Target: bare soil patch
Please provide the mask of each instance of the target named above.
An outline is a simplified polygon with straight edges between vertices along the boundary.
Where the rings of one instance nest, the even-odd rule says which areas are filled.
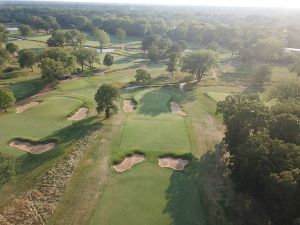
[[[51,150],[55,147],[55,143],[37,144],[36,145],[29,142],[16,141],[16,140],[9,144],[9,146],[17,148],[30,153],[35,154],[40,154]]]
[[[171,107],[172,113],[175,113],[182,116],[186,116],[187,115],[181,108],[179,104],[175,102],[171,102]]]
[[[183,170],[188,163],[188,160],[181,159],[177,159],[170,157],[163,157],[165,158],[160,158],[159,161],[159,166],[165,168],[170,168],[174,170]]]
[[[72,116],[68,118],[68,120],[73,121],[78,121],[83,119],[87,116],[88,108],[83,107],[81,108]]]
[[[123,162],[117,165],[113,166],[114,169],[118,172],[125,172],[125,171],[130,169],[135,165],[139,163],[140,163],[145,160],[145,157],[142,155],[134,154],[133,156],[127,157],[123,160]]]
[[[134,108],[134,104],[132,100],[124,100],[124,103],[123,110],[127,113],[133,112]]]
[[[23,105],[24,106],[17,107],[16,112],[17,113],[21,113],[25,111],[38,105],[39,105],[39,102],[33,101],[33,102]]]

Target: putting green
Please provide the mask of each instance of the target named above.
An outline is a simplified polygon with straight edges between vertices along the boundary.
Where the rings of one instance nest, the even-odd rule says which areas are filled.
[[[134,112],[129,114],[122,132],[118,148],[114,152],[116,158],[123,156],[130,152],[137,151],[141,151],[146,154],[151,152],[157,155],[169,153],[182,154],[191,152],[191,146],[184,118],[170,111],[170,103],[174,95],[175,96],[179,90],[172,88],[149,88],[147,89],[137,90],[124,94],[123,98],[133,97],[138,103],[137,107]]]
[[[20,137],[29,139],[36,140],[42,139],[52,135],[56,131],[72,124],[72,122],[68,121],[67,118],[68,114],[84,103],[82,101],[74,98],[54,96],[47,98],[40,104],[22,113],[17,114],[15,111],[5,114],[1,115],[0,120],[1,127],[0,128],[0,133],[1,139],[0,141],[1,151],[5,152],[9,154],[26,154],[22,151],[8,146],[7,142],[13,138]]]
[[[102,197],[99,201],[99,206],[95,212],[91,224],[94,225],[122,225],[164,225],[168,224],[177,225],[206,225],[205,217],[203,211],[200,201],[199,191],[197,188],[195,180],[187,174],[180,172],[174,172],[168,169],[162,169],[157,165],[145,162],[124,173],[115,175],[111,178]]]

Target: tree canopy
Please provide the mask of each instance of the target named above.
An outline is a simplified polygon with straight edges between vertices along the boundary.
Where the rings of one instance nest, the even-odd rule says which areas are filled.
[[[97,103],[97,108],[96,108],[98,112],[104,112],[106,118],[110,117],[111,113],[113,112],[117,112],[117,107],[114,103],[114,102],[119,96],[119,90],[115,87],[110,84],[102,84],[97,91],[95,97],[95,99]]]
[[[217,66],[217,57],[215,52],[211,50],[198,50],[200,51],[193,52],[184,57],[182,61],[182,68],[181,68],[183,72],[187,72],[191,73],[195,75],[199,82],[202,78],[205,72],[209,71],[213,67]]]
[[[16,99],[15,98],[13,94],[10,90],[6,89],[7,88],[0,87],[0,109],[7,111],[7,109],[8,107],[13,105],[14,104]]]

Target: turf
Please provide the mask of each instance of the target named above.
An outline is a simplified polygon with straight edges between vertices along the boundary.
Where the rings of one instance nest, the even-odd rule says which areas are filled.
[[[174,88],[149,88],[147,89],[139,90],[129,93],[125,93],[123,97],[128,98],[128,96],[132,96],[138,103],[136,110],[133,113],[129,114],[124,126],[122,134],[120,138],[120,145],[113,153],[118,157],[129,152],[138,151],[144,152],[146,154],[150,152],[159,154],[170,153],[180,154],[189,153],[191,150],[191,145],[184,118],[178,115],[171,113],[170,107],[170,103],[172,99],[172,95],[176,96],[178,94],[178,90]]]
[[[206,95],[216,102],[222,101],[226,99],[225,98],[230,94],[228,93],[211,92],[206,92]]]
[[[116,225],[123,224],[130,225],[164,225],[168,224],[177,225],[205,225],[206,223],[202,207],[199,200],[199,194],[194,180],[190,178],[187,174],[179,172],[174,172],[168,169],[163,169],[154,164],[144,162],[131,170],[121,174],[113,175],[108,184],[103,196],[99,202],[99,206],[92,219],[91,225]]]
[[[77,99],[65,97],[51,97],[44,100],[41,104],[22,113],[18,114],[14,112],[8,113],[0,116],[0,122],[1,126],[0,131],[1,140],[0,143],[1,147],[1,151],[10,154],[20,155],[27,154],[23,151],[8,146],[7,142],[13,138],[18,137],[31,139],[36,140],[44,139],[52,135],[56,131],[63,128],[68,126],[72,123],[66,119],[67,115],[77,107],[79,107],[83,102]]]

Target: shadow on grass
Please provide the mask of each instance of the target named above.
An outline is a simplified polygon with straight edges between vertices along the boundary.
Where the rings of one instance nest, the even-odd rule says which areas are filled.
[[[207,172],[212,165],[216,165],[216,151],[207,151],[200,159],[193,157],[190,161],[186,168],[182,171],[174,171],[170,178],[170,184],[166,191],[167,204],[166,205],[163,212],[167,214],[171,217],[173,225],[208,225],[206,216],[208,208],[206,208],[207,204],[204,199],[201,182],[204,182],[204,177]],[[221,144],[216,146],[216,150],[222,146]]]
[[[179,88],[171,87],[161,87],[157,88],[149,87],[154,89],[146,93],[143,96],[138,102],[138,113],[154,117],[159,115],[163,113],[171,113],[170,105],[170,101],[174,101],[180,104],[185,104],[183,103],[194,101],[195,99],[195,92],[182,92]],[[133,98],[135,94],[142,90],[144,90],[148,87],[144,87],[136,89],[127,90],[122,93],[129,95]]]
[[[21,175],[27,173],[36,169],[43,164],[47,163],[51,163],[51,161],[57,158],[65,155],[72,145],[82,138],[88,133],[95,130],[99,129],[101,126],[101,122],[96,117],[92,117],[85,120],[74,123],[67,127],[57,131],[43,139],[46,140],[57,140],[57,145],[55,149],[51,151],[36,155],[28,153],[21,156],[17,159],[17,175]]]

